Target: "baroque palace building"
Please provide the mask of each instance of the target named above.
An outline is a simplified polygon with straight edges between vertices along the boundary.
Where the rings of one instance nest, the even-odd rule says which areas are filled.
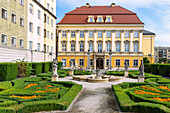
[[[1,12],[0,13],[1,16],[0,19],[0,62],[10,62],[17,59],[21,59],[25,58],[26,61],[33,62],[43,62],[52,61],[52,59],[56,57],[56,22],[55,24],[56,16],[56,0],[1,0],[0,3]]]
[[[101,69],[107,69],[109,65],[109,53],[111,56],[111,65],[112,69],[117,69],[118,67],[123,69],[125,61],[127,61],[130,69],[137,69],[144,57],[148,57],[151,63],[154,63],[154,42],[155,34],[151,32],[144,29],[144,23],[140,21],[136,13],[130,11],[120,6],[116,6],[114,3],[109,6],[91,6],[88,2],[85,6],[79,7],[72,11],[65,14],[64,18],[57,24],[58,40],[58,61],[63,61],[63,67],[67,69],[70,65],[70,61],[72,60],[74,64],[81,68],[86,68],[89,63],[90,67],[96,69],[97,67]],[[88,62],[88,50],[90,53],[90,59]]]

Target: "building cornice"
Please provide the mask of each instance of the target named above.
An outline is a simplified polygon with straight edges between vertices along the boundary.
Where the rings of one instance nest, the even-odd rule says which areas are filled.
[[[145,25],[143,24],[57,24],[56,26],[60,27],[61,26],[68,26],[66,27],[71,26],[124,26],[122,27],[127,26],[137,26],[142,27]]]
[[[38,5],[42,8],[42,9],[46,11],[52,16],[56,19],[57,19],[57,17],[47,9],[36,0],[32,0]]]

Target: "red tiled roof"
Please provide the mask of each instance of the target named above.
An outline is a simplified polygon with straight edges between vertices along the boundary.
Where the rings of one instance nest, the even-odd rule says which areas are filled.
[[[64,17],[58,24],[143,24],[137,16],[136,13],[130,11],[122,7],[118,6],[113,7],[105,6],[91,6],[89,7],[84,6],[80,7],[70,12],[66,13]],[[87,22],[88,17],[89,15],[93,15],[95,18],[96,19],[98,15],[102,15],[104,18],[108,15],[112,16],[113,22],[111,23],[105,23],[107,22],[99,23],[96,22],[92,23]]]

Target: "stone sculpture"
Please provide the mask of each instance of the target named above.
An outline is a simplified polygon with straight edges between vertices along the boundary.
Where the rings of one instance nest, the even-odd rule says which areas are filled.
[[[58,66],[57,58],[53,59],[53,60],[52,64],[53,68],[52,81],[58,81],[58,76],[59,76],[57,72],[57,66],[58,68],[57,64]]]

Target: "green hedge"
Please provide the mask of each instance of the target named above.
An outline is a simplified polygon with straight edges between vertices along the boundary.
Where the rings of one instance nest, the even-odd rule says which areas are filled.
[[[42,72],[44,73],[48,73],[46,72],[50,71],[50,63],[52,62],[43,62],[42,65],[43,63]]]
[[[80,70],[74,70],[74,75],[90,75],[94,72],[90,71]]]
[[[159,67],[159,74],[163,76],[170,76],[170,64],[160,64]]]
[[[43,67],[43,63],[32,63],[32,68],[36,70],[34,71],[33,72],[32,74],[35,75],[42,73]]]
[[[150,72],[154,74],[165,76],[170,76],[170,64],[145,64],[145,72],[150,73]]]
[[[16,63],[0,63],[0,80],[4,81],[16,79],[18,74],[18,67]]]
[[[63,64],[62,62],[58,62],[58,70],[60,70]]]

